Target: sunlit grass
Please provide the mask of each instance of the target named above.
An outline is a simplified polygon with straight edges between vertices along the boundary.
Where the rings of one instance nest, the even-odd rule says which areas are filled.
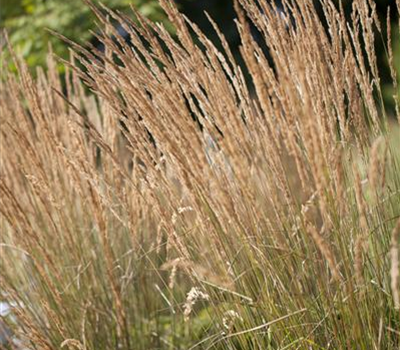
[[[328,1],[322,1],[328,32],[313,6],[300,1],[287,5],[293,21],[283,21],[268,3],[243,0],[236,6],[244,67],[238,66],[221,36],[224,51],[219,53],[194,25],[184,19],[170,2],[160,1],[176,29],[176,39],[160,26],[143,19],[127,24],[130,19],[93,8],[105,30],[102,38],[108,50],[94,54],[71,42],[74,52],[66,67],[65,81],[61,81],[51,56],[48,69],[33,80],[25,63],[14,57],[19,76],[5,73],[0,83],[1,131],[0,215],[1,225],[1,298],[13,304],[12,313],[5,320],[27,349],[354,349],[395,350],[400,346],[400,330],[398,263],[400,227],[400,155],[399,116],[385,116],[372,35],[380,26],[369,1],[357,0],[351,22],[347,24],[343,14]],[[111,39],[110,18],[125,24],[131,35],[132,46]],[[253,38],[248,22],[255,23],[269,48],[269,60]],[[243,76],[251,76],[251,87]]]

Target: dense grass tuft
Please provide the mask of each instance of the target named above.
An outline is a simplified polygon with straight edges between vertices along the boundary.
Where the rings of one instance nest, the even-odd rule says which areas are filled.
[[[34,80],[23,62],[14,55],[18,77],[3,71],[0,85],[1,129],[0,208],[1,236],[1,298],[13,305],[12,315],[4,319],[26,349],[50,350],[57,349],[360,349],[392,350],[400,348],[399,252],[400,244],[400,175],[399,92],[394,97],[398,114],[388,115],[383,97],[374,41],[385,36],[384,24],[378,21],[372,0],[355,0],[350,21],[331,0],[320,0],[323,16],[307,1],[284,1],[287,18],[280,16],[266,1],[240,0],[235,4],[244,66],[238,65],[220,33],[222,53],[167,0],[159,0],[176,30],[176,36],[134,12],[135,21],[105,9],[92,8],[104,28],[100,35],[107,48],[105,53],[90,51],[71,42],[71,60],[67,62],[65,80],[60,80],[51,54],[46,71],[39,70]],[[131,37],[132,46],[113,40],[112,20],[124,24]],[[254,23],[269,50],[268,56],[253,38],[249,24]],[[386,41],[389,62],[394,62],[390,40]],[[398,90],[396,72],[392,67],[393,87]]]

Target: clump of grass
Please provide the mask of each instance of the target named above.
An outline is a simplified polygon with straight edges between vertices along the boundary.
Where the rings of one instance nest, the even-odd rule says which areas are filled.
[[[400,342],[398,240],[400,208],[400,160],[398,127],[390,127],[391,120],[384,108],[374,44],[376,33],[384,34],[372,1],[355,0],[350,22],[346,20],[341,7],[328,0],[321,0],[323,19],[310,2],[284,1],[286,18],[278,17],[273,6],[264,1],[246,0],[236,1],[237,23],[245,67],[238,66],[222,34],[210,19],[220,38],[223,51],[218,51],[196,26],[181,15],[170,1],[159,1],[176,29],[176,37],[134,11],[135,22],[123,15],[91,6],[105,30],[99,34],[107,49],[105,53],[88,50],[73,43],[64,83],[58,77],[51,55],[46,71],[39,70],[34,81],[23,61],[14,56],[18,70],[18,77],[5,73],[0,85],[1,127],[1,270],[2,298],[13,303],[13,317],[6,321],[28,349],[153,349],[158,348],[251,349],[398,349]],[[119,21],[130,34],[131,46],[119,40],[110,21]],[[270,59],[253,38],[248,23],[253,22],[269,49]],[[394,62],[390,49],[388,62]],[[398,106],[399,95],[393,96]]]

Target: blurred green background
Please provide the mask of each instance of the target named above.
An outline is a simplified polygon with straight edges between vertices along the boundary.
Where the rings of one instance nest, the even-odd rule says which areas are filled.
[[[75,41],[80,43],[84,43],[91,39],[90,29],[94,30],[96,26],[94,22],[95,17],[87,5],[81,0],[0,0],[0,27],[7,29],[11,42],[19,53],[21,53],[31,67],[45,64],[48,44],[51,43],[56,54],[64,58],[68,56],[68,46],[59,39],[55,37],[46,30],[46,28],[54,30]],[[128,12],[131,4],[140,10],[143,14],[156,21],[163,21],[165,18],[156,0],[103,0],[102,3],[111,8],[123,11]]]

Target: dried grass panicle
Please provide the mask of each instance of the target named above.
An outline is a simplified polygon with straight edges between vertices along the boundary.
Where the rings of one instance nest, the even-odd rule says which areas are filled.
[[[365,237],[368,233],[369,228],[367,218],[367,210],[368,206],[364,197],[364,192],[362,187],[363,183],[361,179],[359,170],[355,164],[353,166],[355,193],[355,194],[358,211],[359,223],[360,231]]]
[[[313,225],[309,224],[307,229],[321,253],[326,260],[331,271],[333,278],[337,281],[341,281],[341,276],[339,271],[337,262],[334,254],[331,248],[321,235]]]
[[[375,196],[377,196],[383,188],[385,180],[386,158],[387,147],[387,143],[383,137],[380,137],[374,141],[371,148],[370,159],[368,173],[368,180],[370,189],[373,191]]]
[[[200,288],[196,287],[192,287],[190,291],[187,294],[186,303],[185,301],[184,308],[184,312],[185,320],[188,321],[189,317],[193,310],[194,305],[195,307],[196,302],[203,300],[205,301],[209,301],[210,297],[207,293],[203,292]]]
[[[390,251],[391,263],[391,288],[393,297],[393,301],[396,309],[400,309],[400,282],[399,284],[400,278],[400,258],[399,260],[400,254],[400,250],[399,245],[400,247],[400,220],[398,220],[393,230],[391,240],[391,247]]]
[[[222,349],[248,347],[250,338],[259,348],[306,346],[397,350],[399,336],[384,329],[399,329],[398,308],[398,227],[391,233],[392,221],[400,215],[400,162],[395,130],[391,130],[375,47],[385,30],[373,0],[354,0],[350,17],[331,0],[321,0],[318,7],[311,2],[283,0],[280,15],[271,2],[252,0],[235,1],[242,65],[213,20],[209,19],[221,43],[214,43],[177,10],[172,1],[160,1],[177,33],[173,35],[161,24],[153,23],[134,9],[134,18],[88,3],[102,27],[95,34],[106,46],[105,53],[64,39],[71,47],[70,61],[63,61],[66,73],[61,80],[51,56],[47,68],[33,76],[24,62],[11,50],[18,73],[5,72],[0,79],[0,167],[1,282],[5,297],[22,305],[7,322],[19,336],[46,350],[64,346],[89,349],[176,347],[189,349],[198,341],[210,348],[221,327],[216,320],[223,320],[231,338],[218,340]],[[394,39],[386,38],[394,89],[396,85]],[[130,45],[119,38],[114,22],[120,23],[130,36]],[[278,319],[280,323],[266,338],[261,326]],[[195,338],[183,320],[202,325]],[[390,26],[400,10],[399,0],[385,23]],[[363,298],[353,297],[362,285]],[[260,39],[254,40],[254,26]],[[201,312],[192,315],[194,305]],[[326,283],[331,276],[337,283]]]
[[[81,342],[75,339],[67,339],[63,341],[60,346],[62,348],[66,347],[72,349],[84,350],[85,349]]]

